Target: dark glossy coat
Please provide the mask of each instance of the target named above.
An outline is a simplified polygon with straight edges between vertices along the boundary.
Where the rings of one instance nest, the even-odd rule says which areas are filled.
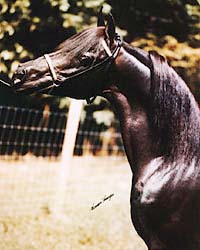
[[[51,94],[59,96],[70,96],[76,98],[89,98],[96,95],[104,96],[111,102],[120,121],[123,140],[126,152],[133,174],[131,197],[131,214],[133,223],[138,233],[143,239],[150,250],[200,250],[200,169],[199,165],[200,153],[200,116],[199,109],[190,91],[184,82],[168,64],[164,58],[154,52],[147,53],[131,46],[124,42],[117,56],[107,72],[103,66],[97,73],[90,72],[71,79],[73,75],[83,71],[108,57],[102,43],[103,39],[111,51],[116,47],[114,24],[111,17],[107,18],[107,24],[105,28],[100,15],[98,23],[102,26],[84,31],[67,40],[54,52],[49,54],[57,76],[58,87],[51,89]],[[52,75],[43,56],[35,60],[20,65],[14,77],[14,89],[19,92],[48,92],[42,89],[52,85]]]

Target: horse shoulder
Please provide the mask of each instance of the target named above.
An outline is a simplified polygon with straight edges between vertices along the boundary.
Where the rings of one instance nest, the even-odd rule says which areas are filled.
[[[157,197],[157,196],[170,179],[170,173],[171,172],[166,169],[159,169],[162,165],[163,161],[162,157],[160,157],[152,160],[145,166],[143,167],[141,171],[138,171],[138,173],[135,178],[134,183],[135,181],[133,188],[134,189],[133,194],[134,203],[140,203],[140,205],[145,204],[150,204],[155,202]]]
[[[135,178],[133,185],[133,198],[136,203],[140,203],[140,205],[147,205],[154,204],[158,201],[165,199],[172,200],[178,200],[177,196],[178,197],[183,194],[190,196],[194,194],[200,194],[200,169],[195,161],[195,160],[188,164],[174,162],[170,164],[170,163],[167,164],[161,156],[152,160],[145,166],[138,173]]]

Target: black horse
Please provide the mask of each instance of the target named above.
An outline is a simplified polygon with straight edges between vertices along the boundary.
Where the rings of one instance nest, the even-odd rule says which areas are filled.
[[[107,15],[104,19],[100,11],[98,19],[98,26],[79,33],[67,40],[58,47],[56,51],[20,65],[14,75],[13,86],[16,92],[32,93],[36,92],[49,93],[53,95],[85,99],[90,102],[98,95],[105,97],[113,104],[120,121],[123,140],[126,152],[133,174],[131,197],[131,214],[133,223],[138,233],[143,239],[150,250],[200,250],[200,116],[199,109],[192,94],[185,83],[169,65],[163,57],[153,52],[147,53],[122,42],[120,37],[115,33],[115,27],[112,15]]]

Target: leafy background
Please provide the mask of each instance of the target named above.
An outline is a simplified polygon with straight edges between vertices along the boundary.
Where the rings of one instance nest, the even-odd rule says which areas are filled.
[[[0,78],[6,80],[11,77],[19,62],[28,60],[50,51],[56,47],[60,42],[66,39],[75,33],[92,25],[96,25],[96,14],[103,3],[105,12],[112,11],[120,32],[124,35],[124,39],[133,45],[144,49],[148,51],[153,49],[166,56],[171,64],[185,80],[189,85],[195,96],[198,102],[200,102],[200,12],[200,6],[197,0],[125,0],[122,1],[118,0],[113,1],[109,0],[82,0],[78,1],[72,0],[0,0]],[[66,108],[68,102],[63,99],[59,99],[54,97],[40,96],[26,97],[14,95],[6,88],[1,85],[0,94],[0,104],[37,107],[42,107],[47,103],[51,103],[51,107],[56,109],[61,108]]]

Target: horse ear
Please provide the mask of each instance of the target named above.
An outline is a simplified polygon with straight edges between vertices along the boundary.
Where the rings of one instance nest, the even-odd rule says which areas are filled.
[[[106,17],[107,22],[106,27],[106,32],[108,36],[110,41],[110,45],[112,45],[114,41],[115,35],[116,37],[115,28],[115,22],[113,17],[112,14],[109,13]]]
[[[103,6],[101,6],[101,7],[98,14],[97,26],[105,26],[105,24],[102,9],[103,11]]]

